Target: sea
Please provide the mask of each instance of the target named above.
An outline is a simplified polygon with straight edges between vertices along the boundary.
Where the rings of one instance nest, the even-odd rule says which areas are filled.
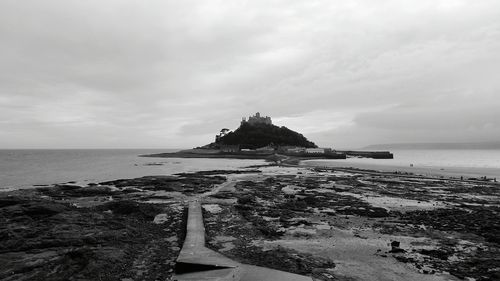
[[[189,158],[161,158],[139,157],[143,155],[178,151],[178,149],[75,149],[53,150],[33,149],[31,150],[0,150],[0,190],[6,190],[30,188],[42,185],[73,182],[80,184],[97,183],[110,180],[132,178],[153,175],[170,175],[185,172],[192,172],[204,170],[229,170],[254,165],[265,164],[263,160],[213,159]]]
[[[395,171],[407,172],[424,175],[437,176],[473,178],[481,178],[486,177],[492,180],[496,178],[500,181],[500,150],[489,149],[406,149],[390,150],[394,155],[394,159],[349,158],[345,160],[313,160],[303,161],[302,163],[310,166],[321,167],[348,167],[379,170],[392,172]]]
[[[55,150],[37,150],[0,150],[0,190],[31,188],[42,185],[73,182],[80,184],[97,183],[103,181],[152,175],[169,175],[185,172],[192,172],[204,170],[230,170],[255,165],[265,164],[263,160],[217,159],[185,158],[160,158],[140,157],[140,155],[178,151],[173,149],[77,149]],[[393,171],[406,171],[420,174],[474,177],[500,178],[500,150],[394,150],[394,159],[378,159],[352,158],[344,160],[309,160],[301,162],[307,166],[321,167],[351,167]]]

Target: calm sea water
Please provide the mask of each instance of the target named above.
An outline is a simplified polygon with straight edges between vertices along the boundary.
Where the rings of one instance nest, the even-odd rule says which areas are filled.
[[[215,159],[192,159],[139,157],[138,155],[167,152],[171,152],[176,150],[110,150],[101,149],[97,150],[0,150],[0,189],[9,189],[28,188],[38,185],[61,183],[72,181],[83,183],[98,182],[123,178],[130,178],[151,175],[167,175],[182,172],[219,169],[233,169],[246,166],[265,163],[261,160]],[[152,163],[158,163],[163,165],[147,165]]]
[[[97,182],[122,178],[130,178],[151,175],[167,175],[182,172],[219,169],[231,169],[264,163],[262,160],[214,159],[151,158],[141,157],[137,155],[176,151],[174,150],[155,150],[0,150],[0,189],[6,189],[29,188],[38,185],[61,183],[72,181],[83,183]],[[454,176],[480,176],[497,177],[500,181],[500,150],[394,150],[395,159],[366,159],[358,158],[343,160],[312,160],[304,162],[310,166],[350,167],[369,168],[392,171],[401,170],[427,174],[446,174]],[[158,163],[163,165],[147,165],[152,163]]]
[[[306,164],[313,166],[324,166],[337,167],[341,166],[385,170],[390,171],[399,170],[427,174],[441,174],[453,176],[469,176],[476,177],[480,176],[495,177],[500,180],[500,150],[453,150],[449,149],[439,150],[420,150],[391,150],[394,155],[394,159],[378,159],[352,158],[345,160],[317,160],[305,161]]]

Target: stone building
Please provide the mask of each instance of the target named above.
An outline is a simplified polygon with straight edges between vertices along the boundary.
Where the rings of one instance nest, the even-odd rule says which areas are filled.
[[[267,116],[263,117],[262,118],[259,112],[258,112],[253,116],[248,117],[248,119],[247,121],[245,117],[242,118],[241,125],[245,124],[246,123],[253,125],[258,124],[267,124],[271,125],[272,123],[272,122],[271,118]]]

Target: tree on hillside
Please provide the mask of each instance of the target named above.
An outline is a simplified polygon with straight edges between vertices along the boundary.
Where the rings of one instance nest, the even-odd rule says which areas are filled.
[[[305,147],[318,147],[313,143],[306,139],[303,135],[284,127],[280,127],[270,124],[255,124],[243,123],[238,129],[233,132],[230,132],[218,138],[218,143],[229,145],[240,145],[241,148],[248,148],[253,149],[266,146],[272,144],[282,146],[287,145]]]

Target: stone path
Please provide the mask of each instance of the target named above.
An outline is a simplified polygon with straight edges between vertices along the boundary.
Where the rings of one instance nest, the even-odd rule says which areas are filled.
[[[203,221],[200,199],[196,199],[189,203],[189,209],[187,225],[187,234],[181,251],[177,259],[176,273],[174,280],[182,281],[195,280],[203,281],[207,280],[230,280],[253,281],[311,281],[313,280],[309,277],[266,268],[243,264],[239,263],[228,258],[217,252],[205,247],[205,231]]]

